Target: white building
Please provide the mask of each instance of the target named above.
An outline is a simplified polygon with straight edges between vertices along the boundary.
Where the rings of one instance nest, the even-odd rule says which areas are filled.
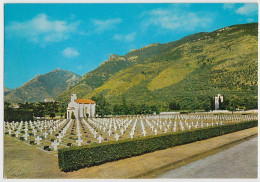
[[[94,117],[95,117],[95,108],[96,104],[95,101],[88,99],[77,99],[76,93],[71,95],[71,100],[68,105],[67,110],[67,118],[70,119],[71,119],[72,113],[75,115],[75,118]]]
[[[219,101],[220,99],[221,104],[224,100],[223,101],[223,96],[221,96],[221,94],[218,94],[215,98],[215,110],[218,110],[220,105]]]
[[[55,100],[54,99],[46,98],[45,97],[44,102],[55,102]]]

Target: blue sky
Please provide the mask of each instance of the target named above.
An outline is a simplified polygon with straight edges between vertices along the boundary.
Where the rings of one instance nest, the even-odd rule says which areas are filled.
[[[4,81],[5,86],[12,89],[18,87],[38,74],[44,74],[58,68],[69,70],[78,74],[82,75],[96,68],[112,54],[124,55],[132,49],[140,48],[153,43],[164,43],[174,41],[191,34],[199,32],[213,31],[226,26],[254,22],[258,22],[258,9],[257,4],[214,4],[209,4],[5,4],[4,9],[5,27],[5,41],[4,66],[5,70]]]

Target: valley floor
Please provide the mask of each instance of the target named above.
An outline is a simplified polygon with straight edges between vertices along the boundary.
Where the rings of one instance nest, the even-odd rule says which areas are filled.
[[[199,159],[213,154],[239,142],[247,138],[257,135],[258,127],[252,128],[213,138],[167,149],[150,153],[105,164],[88,168],[81,169],[77,171],[65,173],[60,171],[58,167],[58,160],[56,156],[44,152],[8,136],[4,136],[4,177],[9,179],[12,178],[153,178],[170,170],[195,161]],[[251,157],[257,161],[257,155]]]

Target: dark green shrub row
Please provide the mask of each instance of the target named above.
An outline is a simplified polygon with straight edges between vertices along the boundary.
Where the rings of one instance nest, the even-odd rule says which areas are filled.
[[[15,110],[8,110],[10,111],[6,111],[4,114],[4,120],[9,122],[16,121],[22,121],[20,120],[27,121],[32,120],[33,122],[33,111],[29,111]]]
[[[258,121],[251,121],[247,122],[243,122],[234,124],[222,125],[180,132],[145,137],[134,139],[129,139],[116,142],[110,142],[88,146],[65,148],[59,149],[58,152],[59,166],[62,171],[71,171],[76,170],[83,167],[88,167],[125,158],[159,150],[179,145],[193,142],[217,136],[253,127],[257,126]]]

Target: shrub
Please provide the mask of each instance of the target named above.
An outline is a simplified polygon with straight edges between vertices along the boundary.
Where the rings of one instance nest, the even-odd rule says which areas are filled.
[[[44,150],[49,151],[51,150],[49,146],[44,146]]]
[[[67,146],[72,146],[72,143],[67,143]]]
[[[30,141],[30,144],[33,145],[35,144],[34,141]]]
[[[205,128],[195,129],[197,130],[183,131],[174,133],[160,134],[162,135],[143,137],[134,139],[130,139],[114,142],[108,142],[100,144],[88,145],[80,147],[63,148],[58,150],[59,167],[60,167],[62,171],[71,171],[76,170],[83,167],[88,167],[125,158],[159,150],[164,149],[175,146],[189,143],[221,135],[257,126],[258,121],[251,121],[247,122],[244,122],[233,124],[222,125]]]
[[[4,116],[4,120],[9,122],[16,121],[22,121],[20,120],[27,121],[32,120],[33,122],[33,111],[29,111],[17,110],[8,110],[10,111],[5,111]]]
[[[11,134],[11,137],[15,137],[15,134]]]
[[[23,141],[25,140],[24,137],[20,137],[19,139]]]

